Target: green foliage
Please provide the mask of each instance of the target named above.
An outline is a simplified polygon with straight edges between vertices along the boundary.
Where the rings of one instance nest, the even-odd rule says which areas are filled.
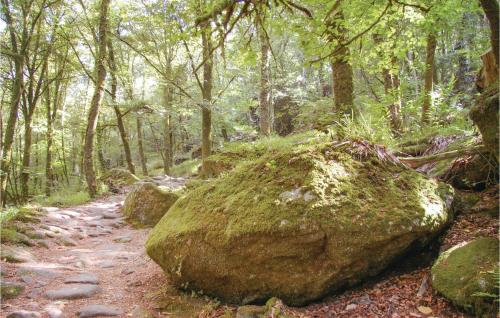
[[[471,296],[477,297],[480,297],[490,299],[497,303],[500,303],[500,292],[499,294],[500,288],[500,267],[497,266],[494,270],[490,271],[487,271],[486,274],[490,276],[489,280],[495,283],[494,293],[480,292],[475,293]]]
[[[40,204],[44,206],[50,206],[65,207],[77,205],[85,203],[90,201],[90,196],[86,191],[82,190],[76,191],[73,189],[60,189],[49,197],[40,200]]]
[[[177,177],[190,177],[196,175],[201,164],[201,160],[199,159],[193,159],[191,160],[187,160],[177,165],[173,166],[170,170],[171,175]]]

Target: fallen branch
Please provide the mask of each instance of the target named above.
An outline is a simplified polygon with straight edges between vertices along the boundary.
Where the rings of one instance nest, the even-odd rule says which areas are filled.
[[[449,151],[426,156],[418,157],[397,157],[401,162],[412,168],[415,168],[427,163],[439,161],[449,159],[455,158],[463,155],[470,154],[486,152],[486,148],[482,145],[475,145],[470,147]]]

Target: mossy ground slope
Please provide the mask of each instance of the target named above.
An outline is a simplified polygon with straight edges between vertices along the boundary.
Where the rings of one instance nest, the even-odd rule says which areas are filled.
[[[170,275],[177,286],[201,290],[231,302],[262,301],[271,296],[279,297],[289,304],[302,304],[322,296],[329,291],[358,282],[362,278],[377,273],[416,242],[428,240],[446,224],[450,217],[448,213],[450,189],[413,171],[370,155],[362,160],[356,160],[346,149],[335,147],[330,143],[297,145],[267,154],[258,160],[240,165],[232,172],[214,181],[196,188],[177,201],[168,213],[153,230],[147,243],[148,254]]]

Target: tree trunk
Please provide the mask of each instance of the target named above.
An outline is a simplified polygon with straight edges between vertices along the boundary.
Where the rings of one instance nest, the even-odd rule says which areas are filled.
[[[15,75],[12,88],[10,107],[5,134],[2,151],[2,160],[0,164],[1,171],[0,176],[1,189],[0,190],[0,198],[1,206],[5,206],[6,200],[6,192],[8,176],[10,171],[12,146],[14,142],[14,135],[22,93],[24,85],[23,78],[23,70],[25,61],[24,56],[21,55],[14,60]]]
[[[104,155],[103,146],[104,142],[103,141],[103,129],[98,123],[96,130],[96,137],[97,141],[96,145],[97,149],[97,161],[98,161],[101,173],[105,173],[108,169],[109,168]],[[121,164],[124,161],[121,161],[120,166]]]
[[[148,176],[147,163],[147,161],[144,153],[143,144],[142,129],[142,125],[141,121],[139,117],[136,118],[137,136],[137,140],[139,153],[142,172],[144,176]]]
[[[399,90],[400,88],[400,83],[398,75],[392,73],[390,69],[384,68],[383,72],[384,84],[384,88],[385,94],[389,97],[391,101],[388,108],[390,119],[391,130],[394,135],[400,135],[402,126],[401,109],[401,98]],[[398,63],[394,57],[391,62],[392,66]]]
[[[499,20],[499,5],[497,0],[479,0],[482,7],[489,22],[490,28],[490,39],[497,67],[500,65],[499,60],[499,27],[500,29]]]
[[[51,194],[54,183],[53,173],[52,158],[52,148],[53,140],[52,115],[50,99],[50,94],[48,88],[45,93],[46,95],[46,103],[47,125],[47,133],[46,137],[47,141],[46,160],[46,165],[45,170],[46,176],[45,193],[48,198]]]
[[[165,110],[164,120],[163,147],[163,153],[162,157],[164,165],[164,172],[166,175],[170,174],[170,168],[172,165],[172,145],[170,135],[171,137],[171,115],[173,98],[173,94],[171,86],[166,83],[163,88],[163,95]],[[169,65],[167,67],[169,75],[171,73]]]
[[[331,31],[329,37],[329,41],[335,43],[334,49],[335,53],[332,58],[331,62],[333,86],[333,93],[335,106],[335,110],[338,114],[351,116],[354,110],[353,79],[353,71],[349,60],[350,58],[350,49],[342,44],[347,40],[347,29],[343,26],[344,18],[343,14],[340,9],[336,15],[326,23]]]
[[[108,39],[107,43],[108,53],[108,59],[110,68],[111,82],[111,98],[113,107],[116,117],[117,121],[117,125],[119,132],[120,138],[121,138],[128,170],[133,174],[135,174],[135,167],[132,159],[128,137],[123,120],[123,116],[116,102],[116,98],[117,86],[118,83],[116,75],[117,69],[115,60],[113,47],[111,39]]]
[[[260,72],[260,86],[259,103],[260,101],[259,110],[259,121],[260,131],[261,135],[265,136],[269,136],[271,132],[272,126],[271,122],[270,101],[269,83],[270,75],[269,42],[264,29],[264,21],[263,17],[256,26],[258,30],[261,49]]]
[[[20,176],[21,198],[21,202],[26,202],[29,196],[29,186],[30,168],[31,157],[32,135],[32,116],[26,116],[24,124],[24,143],[22,163],[22,170]]]
[[[424,84],[424,93],[422,111],[422,115],[421,119],[422,125],[430,124],[430,111],[432,100],[431,94],[433,89],[434,67],[435,52],[437,43],[435,35],[436,34],[430,33],[427,38],[426,59],[425,67]]]
[[[202,175],[206,176],[207,169],[206,164],[206,159],[210,156],[212,143],[211,128],[211,108],[212,92],[213,78],[212,74],[213,64],[213,58],[211,54],[212,47],[211,32],[210,24],[203,28],[202,35],[203,59],[205,61],[203,68],[203,80],[202,95],[203,99],[202,118]]]
[[[96,74],[97,73],[94,92],[90,105],[85,136],[84,150],[84,154],[83,158],[85,175],[89,194],[93,199],[97,194],[97,183],[93,160],[94,137],[96,129],[101,101],[103,93],[104,85],[106,74],[104,63],[106,57],[107,27],[108,8],[111,0],[101,0],[99,24],[98,46],[98,50],[95,63]]]

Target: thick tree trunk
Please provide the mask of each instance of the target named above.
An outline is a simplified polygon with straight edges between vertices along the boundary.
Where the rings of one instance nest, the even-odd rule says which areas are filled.
[[[101,0],[99,26],[98,50],[95,63],[96,73],[97,73],[94,92],[90,105],[85,136],[84,151],[84,155],[83,157],[85,174],[89,195],[94,198],[97,194],[97,187],[96,174],[94,168],[93,157],[94,141],[94,137],[96,129],[101,101],[103,93],[104,85],[106,74],[104,63],[106,57],[107,27],[108,8],[111,0]]]
[[[212,72],[213,66],[213,58],[211,54],[212,46],[211,33],[211,29],[209,25],[207,25],[202,32],[203,60],[205,60],[203,67],[203,80],[202,95],[203,99],[202,118],[202,175],[206,176],[207,169],[206,164],[206,159],[210,156],[212,143],[211,128],[211,104],[212,96],[213,76]]]
[[[435,52],[437,44],[435,34],[431,33],[427,36],[426,61],[425,65],[424,86],[424,92],[421,121],[422,125],[426,125],[430,123],[430,110],[432,102],[431,94],[433,89],[434,69]]]
[[[490,28],[490,39],[497,67],[500,65],[499,60],[499,30],[500,26],[499,21],[499,5],[497,0],[479,0],[482,7],[489,22]]]
[[[117,70],[114,53],[113,47],[111,39],[107,40],[108,55],[108,59],[110,68],[111,82],[111,98],[113,107],[116,117],[117,121],[117,125],[122,143],[128,170],[133,174],[135,174],[135,167],[133,163],[129,142],[128,137],[123,120],[123,116],[116,102],[116,98],[117,88],[118,83],[116,74]]]
[[[261,135],[265,136],[269,136],[272,128],[270,106],[270,96],[269,85],[270,75],[269,42],[264,30],[263,21],[262,21],[256,26],[258,29],[261,49],[260,72],[260,86],[259,103],[260,101],[259,110],[259,121],[260,131]]]
[[[344,19],[342,11],[339,10],[337,14],[328,22],[328,26],[331,31],[329,40],[335,43],[335,53],[332,58],[331,62],[333,86],[333,94],[335,106],[335,110],[338,114],[351,116],[354,113],[353,72],[350,62],[350,49],[342,44],[347,40],[347,31],[343,24]]]
[[[147,160],[145,155],[144,152],[143,144],[142,129],[142,125],[141,121],[139,117],[137,117],[136,120],[137,134],[137,138],[138,148],[142,172],[144,176],[148,176],[147,164]]]
[[[14,73],[15,75],[12,88],[9,116],[6,128],[3,142],[2,155],[0,166],[0,181],[1,185],[0,194],[0,198],[1,206],[5,206],[6,200],[6,194],[7,182],[11,164],[11,158],[12,146],[14,142],[15,129],[17,121],[20,103],[24,84],[23,80],[24,56],[20,56],[14,60]]]

